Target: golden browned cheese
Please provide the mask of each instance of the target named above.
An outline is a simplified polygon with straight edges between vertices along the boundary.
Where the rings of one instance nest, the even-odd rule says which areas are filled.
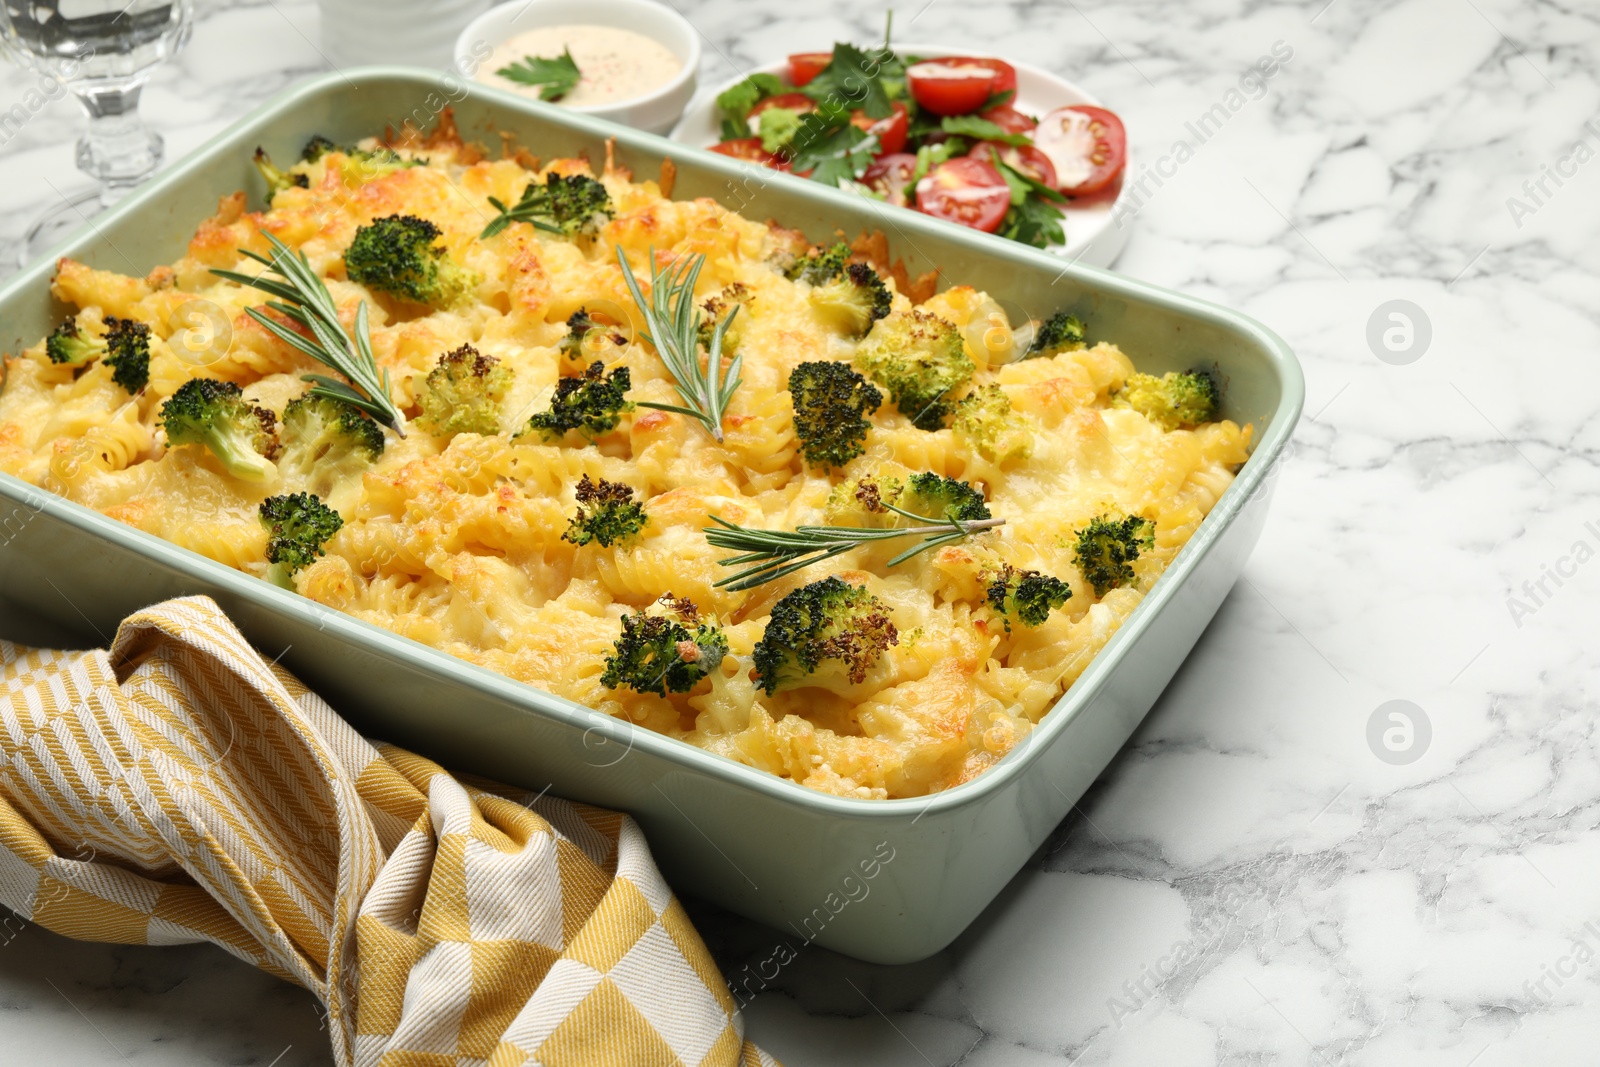
[[[295,576],[301,595],[576,702],[819,790],[864,798],[920,796],[973,778],[1017,745],[1089,663],[1196,529],[1247,456],[1250,429],[1224,421],[1169,433],[1109,400],[1134,368],[1113,344],[979,369],[972,387],[997,383],[1023,420],[1024,434],[987,459],[950,430],[920,431],[887,403],[873,417],[864,455],[832,473],[808,469],[799,456],[786,380],[801,361],[849,358],[853,349],[775,264],[792,244],[788,231],[732,213],[710,200],[668,201],[655,183],[603,172],[617,215],[596,239],[577,242],[516,223],[490,240],[477,237],[492,214],[487,197],[514,203],[530,178],[527,154],[496,161],[437,137],[422,164],[368,181],[321,161],[306,168],[309,186],[280,192],[271,211],[248,213],[241,193],[199,225],[185,258],[140,280],[63,261],[53,289],[92,334],[107,315],[139,319],[151,326],[151,386],[130,398],[98,362],[81,371],[48,362],[42,342],[11,356],[0,406],[0,469],[227,565],[263,576],[266,535],[256,515],[264,496],[310,489],[296,473],[259,487],[230,478],[203,447],[168,447],[157,418],[162,402],[191,376],[237,381],[251,400],[280,413],[317,367],[243,314],[265,295],[213,277],[210,267],[258,270],[240,251],[268,252],[263,230],[301,250],[325,280],[348,326],[365,300],[377,359],[390,375],[394,403],[414,418],[418,385],[442,354],[468,342],[512,371],[496,436],[434,437],[413,421],[375,465],[328,493],[346,520],[324,557]],[[684,415],[639,409],[591,444],[574,434],[556,444],[517,431],[549,403],[559,377],[583,369],[556,349],[579,307],[636,316],[613,251],[619,245],[644,279],[650,255],[704,254],[699,300],[741,282],[752,294],[738,323],[744,382],[732,399],[722,446]],[[1005,527],[886,568],[891,551],[870,546],[748,593],[715,588],[726,572],[701,532],[708,515],[771,528],[821,522],[831,489],[851,476],[928,470],[980,485]],[[751,656],[775,601],[790,590],[834,572],[866,586],[887,604],[901,639],[854,685],[846,679],[764,695],[752,677]],[[732,654],[690,693],[664,697],[608,689],[599,681],[625,615],[668,593],[689,598],[724,624]],[[452,255],[482,277],[473,300],[446,312],[401,305],[346,279],[342,255],[359,225],[398,212],[431,219]],[[1153,519],[1157,544],[1136,563],[1137,581],[1098,598],[1073,564],[1071,532],[1106,512]],[[651,519],[639,539],[609,547],[563,541],[583,474],[634,486]],[[1040,626],[1006,629],[985,602],[983,576],[1000,561],[1063,578],[1074,595]],[[631,370],[634,400],[680,403],[659,355],[640,340],[605,353]],[[960,326],[996,305],[960,286],[928,298],[920,307]],[[583,160],[553,160],[546,170],[587,173]]]

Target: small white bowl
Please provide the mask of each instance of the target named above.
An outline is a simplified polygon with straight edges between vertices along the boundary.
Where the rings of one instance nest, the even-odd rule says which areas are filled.
[[[515,35],[540,26],[581,24],[607,26],[630,30],[652,38],[668,48],[683,64],[679,73],[665,85],[642,96],[607,104],[584,106],[551,105],[625,124],[648,132],[664,134],[677,123],[696,88],[701,55],[700,37],[689,22],[669,7],[651,0],[514,0],[491,8],[468,24],[456,41],[455,66],[461,75],[474,81],[481,65],[496,48]]]
[[[1064,207],[1066,244],[1052,245],[1046,250],[1073,261],[1108,268],[1121,252],[1129,236],[1132,211],[1118,206],[1131,194],[1127,176],[1134,173],[1131,155],[1122,181],[1105,194],[1074,200]],[[1012,105],[1029,114],[1042,115],[1058,107],[1079,104],[1103,106],[1100,100],[1070,81],[1030,64],[1000,56],[1015,67],[1018,79],[1017,94]],[[719,116],[712,91],[697,100],[671,134],[673,140],[703,149],[721,140]],[[972,50],[927,44],[894,44],[896,53],[929,58],[952,55],[983,55]],[[785,77],[788,69],[787,59],[780,59],[750,70]],[[743,80],[743,75],[715,88],[717,93]],[[818,51],[831,47],[821,43]]]

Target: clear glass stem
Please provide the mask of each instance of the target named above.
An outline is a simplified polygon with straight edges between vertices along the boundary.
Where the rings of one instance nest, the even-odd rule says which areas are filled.
[[[101,204],[109,207],[159,166],[163,156],[163,139],[145,126],[139,114],[140,86],[128,88],[80,90],[79,97],[88,115],[89,123],[85,134],[77,143],[76,160],[78,167],[101,184]]]

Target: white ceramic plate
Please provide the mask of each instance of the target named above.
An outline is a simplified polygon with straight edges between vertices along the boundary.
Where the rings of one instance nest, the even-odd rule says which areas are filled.
[[[1100,267],[1109,267],[1124,248],[1131,226],[1131,215],[1124,215],[1121,228],[1114,221],[1115,206],[1127,193],[1126,182],[1119,182],[1111,193],[1075,200],[1064,207],[1066,244],[1050,246],[1049,251],[1077,262]],[[1035,66],[1007,59],[1017,70],[1018,86],[1012,106],[1037,118],[1058,107],[1079,104],[1104,106],[1101,101],[1072,83]],[[703,148],[721,141],[720,124],[714,97],[743,79],[745,74],[697,95],[671,133],[672,140]],[[895,43],[896,53],[931,58],[954,55],[981,55],[985,53],[933,45]],[[746,73],[767,73],[786,78],[788,65],[786,57]],[[1131,156],[1124,174],[1133,172]]]

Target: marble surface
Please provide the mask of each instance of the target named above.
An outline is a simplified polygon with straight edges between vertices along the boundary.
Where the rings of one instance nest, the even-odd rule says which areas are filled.
[[[1592,6],[1483,0],[1314,0],[1310,3],[919,0],[896,13],[902,39],[969,42],[1079,79],[1125,116],[1138,157],[1164,173],[1147,184],[1120,271],[1248,311],[1285,336],[1304,361],[1310,396],[1261,546],[1197,649],[1127,749],[994,905],[953,947],[921,965],[883,969],[808,950],[747,1008],[749,1033],[790,1065],[1395,1065],[1442,1067],[1595,1063],[1600,1021],[1600,756],[1595,728],[1600,531],[1600,285],[1600,81],[1600,19]],[[320,1065],[329,1062],[313,999],[207,948],[130,948],[75,944],[12,921],[0,926],[0,1063]],[[180,154],[274,91],[323,68],[311,4],[205,2],[192,44],[146,93],[148,114]],[[707,82],[779,53],[880,32],[878,5],[675,0],[705,36]],[[0,148],[0,250],[67,180],[76,115],[56,102]],[[772,953],[774,933],[699,905],[694,916],[729,973]],[[1275,45],[1293,52],[1268,81],[1247,74]],[[0,70],[0,108],[22,97],[25,78]],[[1187,125],[1216,115],[1203,142]]]

